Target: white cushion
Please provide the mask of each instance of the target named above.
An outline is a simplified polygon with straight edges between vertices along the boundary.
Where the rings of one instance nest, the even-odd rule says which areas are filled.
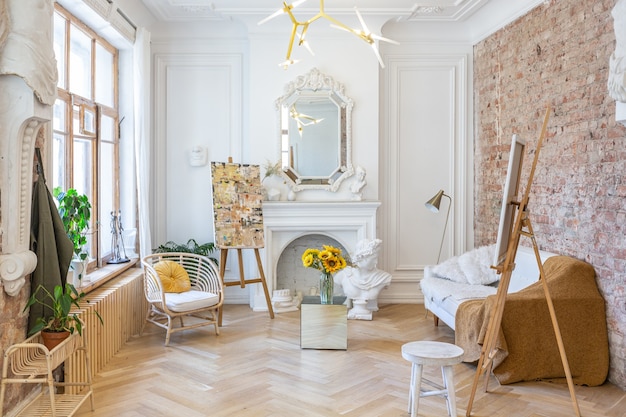
[[[453,256],[445,261],[436,265],[429,265],[425,267],[424,274],[426,278],[432,276],[447,279],[459,283],[463,283],[465,284],[469,283],[464,272],[460,267],[458,260],[459,260],[459,256]]]
[[[166,304],[169,309],[175,312],[182,312],[189,311],[211,306],[217,304],[219,301],[219,296],[212,293],[193,290],[182,292],[183,293],[165,293]]]
[[[495,269],[491,268],[493,256],[495,252],[495,245],[489,245],[480,247],[460,255],[458,260],[460,269],[462,269],[469,284],[480,285],[488,285],[493,283],[499,281],[500,277],[497,273]]]
[[[442,278],[462,284],[483,285],[488,285],[498,281],[500,277],[491,266],[491,261],[495,249],[495,245],[490,245],[477,248],[469,251],[459,256],[455,256],[437,265],[425,267],[424,276]]]

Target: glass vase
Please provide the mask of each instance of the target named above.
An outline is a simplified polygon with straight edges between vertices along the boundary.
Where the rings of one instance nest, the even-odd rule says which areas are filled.
[[[333,300],[334,280],[332,274],[328,272],[323,272],[320,276],[320,300],[321,304],[332,304]]]

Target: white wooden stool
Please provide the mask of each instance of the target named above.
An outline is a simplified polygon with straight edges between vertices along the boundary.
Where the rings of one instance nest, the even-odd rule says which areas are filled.
[[[456,408],[455,390],[452,366],[461,362],[465,350],[455,345],[447,343],[434,341],[418,341],[404,344],[402,347],[402,357],[412,363],[408,410],[412,417],[416,417],[419,404],[419,398],[434,395],[443,395],[446,399],[448,414],[452,417],[457,417]],[[424,365],[441,366],[444,386],[437,390],[421,392],[422,374]]]

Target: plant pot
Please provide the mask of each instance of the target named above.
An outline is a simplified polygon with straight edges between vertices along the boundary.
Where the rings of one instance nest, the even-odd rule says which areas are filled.
[[[70,266],[71,271],[73,271],[73,284],[75,288],[80,288],[82,282],[86,282],[88,260],[72,259]]]
[[[70,332],[68,331],[55,332],[42,330],[41,332],[41,336],[43,343],[50,351],[70,336]]]

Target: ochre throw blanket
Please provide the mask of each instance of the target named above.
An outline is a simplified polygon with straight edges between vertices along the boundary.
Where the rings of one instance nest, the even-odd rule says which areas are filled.
[[[564,255],[547,258],[543,266],[574,384],[596,386],[605,382],[609,366],[608,339],[604,300],[598,291],[593,267],[587,263]],[[499,336],[496,344],[498,351],[495,357],[493,372],[502,385],[521,381],[544,380],[555,380],[565,383],[565,374],[542,282],[538,281],[525,289],[507,296]],[[483,300],[473,300],[462,303],[456,312],[456,344],[465,350],[464,362],[474,362],[479,360],[483,341],[488,327],[489,316],[497,297],[490,296]]]

